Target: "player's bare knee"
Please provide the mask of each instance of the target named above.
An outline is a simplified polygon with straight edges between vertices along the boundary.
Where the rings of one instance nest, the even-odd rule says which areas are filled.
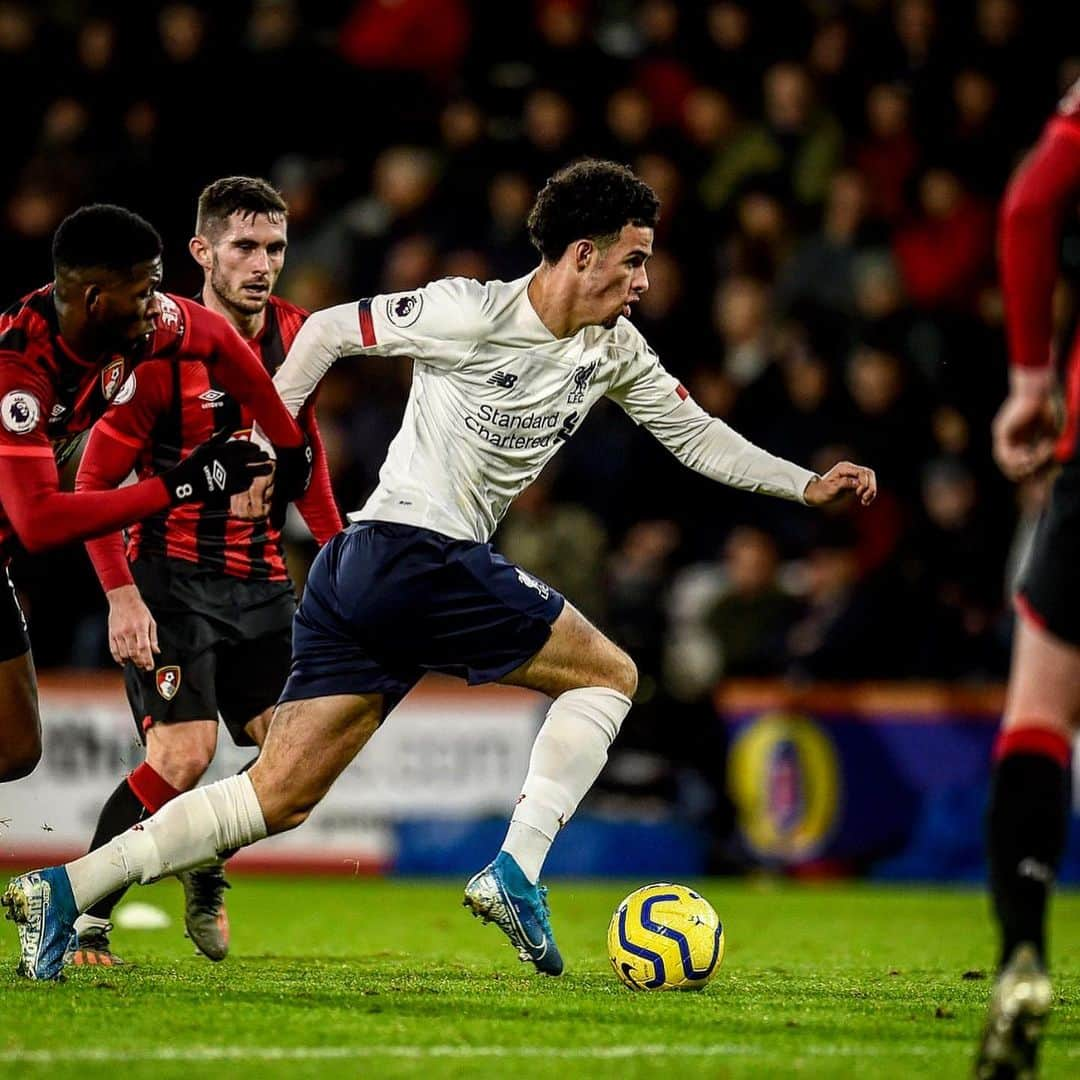
[[[195,741],[169,746],[148,755],[147,760],[151,767],[171,786],[179,791],[188,791],[196,786],[210,765],[213,755],[213,749]]]
[[[619,692],[632,699],[637,690],[638,682],[638,669],[632,658],[621,649],[616,648],[603,684]]]

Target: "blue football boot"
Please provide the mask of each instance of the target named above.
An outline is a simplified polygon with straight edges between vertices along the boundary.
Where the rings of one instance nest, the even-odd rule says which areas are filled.
[[[563,960],[555,942],[549,919],[549,910],[546,900],[547,889],[530,883],[515,860],[506,852],[500,852],[495,860],[471,879],[465,889],[463,904],[485,922],[494,922],[507,936],[523,962],[532,962],[541,973],[555,976],[563,972]]]
[[[78,915],[67,872],[63,867],[52,867],[28,873],[12,879],[0,900],[6,910],[6,917],[16,923],[20,941],[21,958],[17,969],[19,974],[34,980],[57,980],[62,977],[65,953],[73,933],[74,923]]]

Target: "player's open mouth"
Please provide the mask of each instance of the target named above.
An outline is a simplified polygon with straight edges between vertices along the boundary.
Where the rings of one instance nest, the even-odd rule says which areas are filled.
[[[242,287],[244,291],[253,295],[265,295],[268,291],[268,286],[264,284],[247,284]]]

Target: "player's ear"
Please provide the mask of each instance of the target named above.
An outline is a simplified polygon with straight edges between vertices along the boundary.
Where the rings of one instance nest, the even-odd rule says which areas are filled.
[[[102,288],[100,284],[96,283],[87,283],[83,289],[83,301],[86,314],[91,315],[99,307],[102,301]]]
[[[189,242],[189,252],[201,268],[209,271],[212,267],[212,252],[209,244],[201,235],[194,235]]]
[[[582,272],[588,267],[591,257],[595,252],[596,248],[592,240],[588,239],[582,239],[575,242],[573,246],[575,265],[578,272]]]

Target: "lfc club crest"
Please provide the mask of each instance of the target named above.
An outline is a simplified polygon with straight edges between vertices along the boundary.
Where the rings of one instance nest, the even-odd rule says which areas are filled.
[[[177,664],[158,668],[155,675],[157,691],[165,701],[171,701],[178,691],[181,681],[181,669]]]
[[[119,357],[107,364],[102,371],[101,378],[102,393],[105,400],[111,402],[121,385],[124,376],[125,362],[123,358]]]

